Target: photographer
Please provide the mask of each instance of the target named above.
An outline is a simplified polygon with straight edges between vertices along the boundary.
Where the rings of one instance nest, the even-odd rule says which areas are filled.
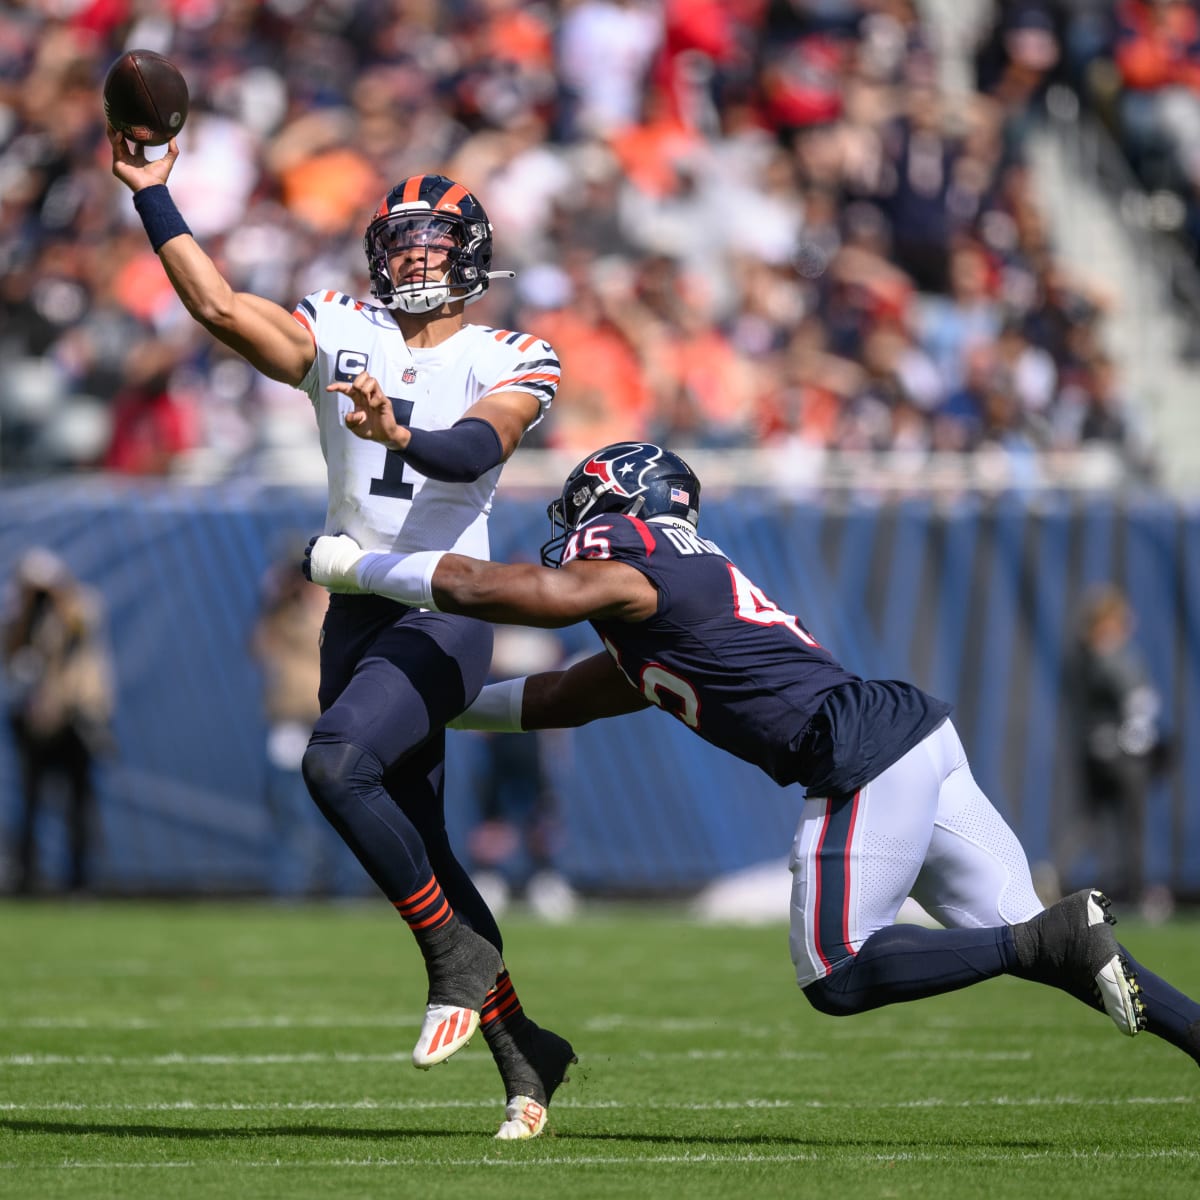
[[[77,581],[58,557],[41,547],[30,550],[16,565],[3,623],[3,662],[8,676],[10,725],[22,780],[22,810],[17,849],[17,894],[34,893],[37,881],[37,819],[49,783],[57,778],[66,784],[69,858],[66,886],[71,893],[85,890],[89,883],[88,844],[94,797],[94,759],[110,749],[113,690],[110,660],[100,632],[101,612],[98,596]]]

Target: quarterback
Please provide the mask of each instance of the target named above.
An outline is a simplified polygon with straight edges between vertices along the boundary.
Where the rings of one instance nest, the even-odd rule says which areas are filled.
[[[590,620],[605,650],[566,669],[488,685],[458,724],[468,728],[531,729],[571,726],[652,706],[662,709],[708,742],[759,767],[781,786],[801,784],[807,792],[792,850],[791,951],[799,985],[814,1008],[839,1017],[943,993],[1007,974],[1057,987],[1103,1012],[1129,1037],[1147,1028],[1200,1061],[1200,1006],[1133,960],[1113,936],[1109,901],[1099,890],[1083,889],[1045,910],[1036,897],[1023,847],[975,781],[945,703],[900,680],[865,680],[846,670],[795,615],[779,607],[698,529],[701,483],[683,459],[655,444],[619,443],[597,451],[575,467],[549,510],[553,536],[542,549],[543,566],[493,564],[435,551],[397,557],[364,551],[345,535],[314,538],[308,556],[310,578],[333,589],[367,590],[444,612],[475,615],[494,622],[554,627]],[[937,930],[896,923],[897,912],[910,894],[946,927]]]
[[[465,323],[464,309],[486,291],[492,278],[492,228],[481,203],[466,187],[438,174],[413,175],[389,190],[367,226],[364,241],[373,300],[359,300],[336,290],[313,291],[290,311],[260,296],[235,291],[191,234],[165,186],[180,150],[173,139],[164,158],[152,161],[110,127],[114,175],[131,189],[136,210],[175,290],[192,318],[263,373],[305,391],[313,403],[328,475],[327,531],[351,534],[360,545],[381,552],[450,551],[487,559],[487,521],[501,467],[552,403],[560,368],[552,347],[534,335]],[[379,596],[333,596],[321,636],[320,716],[303,760],[303,773],[314,800],[410,928],[426,962],[427,1005],[412,1062],[423,1069],[445,1060],[482,1028],[505,1085],[506,1110],[498,1138],[526,1138],[541,1132],[551,1095],[575,1056],[569,1043],[526,1017],[504,965],[500,929],[450,847],[444,817],[445,726],[471,703],[484,683],[492,654],[492,628],[478,618],[410,608]]]

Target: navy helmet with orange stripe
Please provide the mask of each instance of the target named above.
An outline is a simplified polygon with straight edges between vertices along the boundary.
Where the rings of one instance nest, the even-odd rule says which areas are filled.
[[[622,442],[603,447],[578,464],[567,477],[559,496],[547,508],[552,537],[541,547],[541,559],[545,566],[559,566],[566,541],[586,520],[601,513],[618,513],[645,519],[657,516],[677,517],[695,526],[698,522],[701,486],[698,478],[681,456],[652,443]]]
[[[426,174],[409,177],[392,188],[382,201],[366,231],[364,241],[373,295],[386,307],[413,313],[431,312],[452,301],[473,302],[485,292],[492,277],[512,277],[512,272],[491,272],[492,228],[481,202],[462,185],[442,175]],[[444,261],[430,269],[429,260],[444,255]],[[393,272],[392,260],[401,254],[406,256]]]

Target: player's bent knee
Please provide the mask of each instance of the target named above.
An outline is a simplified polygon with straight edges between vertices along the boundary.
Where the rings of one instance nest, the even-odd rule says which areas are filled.
[[[805,996],[813,1007],[824,1014],[834,1016],[850,1016],[862,1010],[852,997],[842,990],[836,972],[805,985],[802,989]]]
[[[382,766],[374,755],[358,746],[343,742],[313,742],[306,748],[301,766],[304,779],[310,793],[319,806],[326,812],[337,812],[354,801],[358,789],[363,786],[377,786],[382,776]]]

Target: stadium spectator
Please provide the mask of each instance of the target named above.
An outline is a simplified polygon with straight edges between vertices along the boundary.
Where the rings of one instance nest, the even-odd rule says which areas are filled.
[[[6,601],[3,622],[3,662],[8,681],[10,729],[20,769],[22,805],[16,852],[16,893],[27,896],[39,889],[38,829],[52,785],[60,782],[65,792],[68,859],[63,882],[67,892],[85,892],[92,881],[92,848],[96,822],[94,774],[97,760],[111,751],[114,678],[103,630],[104,617],[98,595],[77,580],[58,556],[41,546],[28,551],[17,564]]]
[[[1162,702],[1134,639],[1134,614],[1124,593],[1111,585],[1096,586],[1085,597],[1075,634],[1066,659],[1064,689],[1077,769],[1078,803],[1064,826],[1073,844],[1063,851],[1063,872],[1076,870],[1077,851],[1087,849],[1095,853],[1098,874],[1111,884],[1113,895],[1137,905],[1148,899],[1145,878],[1145,841],[1146,807],[1151,781],[1166,763],[1169,743],[1163,731]]]
[[[471,874],[495,914],[501,914],[513,899],[523,900],[536,916],[559,923],[572,917],[579,907],[575,892],[556,864],[563,837],[563,816],[558,782],[565,750],[561,741],[566,735],[552,731],[530,737],[502,731],[478,733],[480,757],[476,788],[479,812],[466,840]],[[490,680],[556,667],[564,660],[562,644],[551,630],[497,628]],[[302,555],[292,561],[298,572]]]
[[[301,762],[313,728],[320,715],[318,644],[328,602],[327,592],[307,581],[299,569],[300,553],[289,545],[276,559],[264,576],[260,609],[251,637],[251,650],[262,672],[264,713],[266,724],[264,804],[270,820],[271,891],[285,899],[308,895],[343,894],[360,890],[348,872],[360,873],[344,846],[313,804],[302,777]]]
[[[105,468],[119,473],[135,475],[168,475],[178,456],[199,445],[199,416],[194,400],[179,385],[179,376],[172,370],[176,366],[177,350],[169,343],[145,338],[131,348],[127,358],[125,380],[114,400],[111,440],[103,459]]]

